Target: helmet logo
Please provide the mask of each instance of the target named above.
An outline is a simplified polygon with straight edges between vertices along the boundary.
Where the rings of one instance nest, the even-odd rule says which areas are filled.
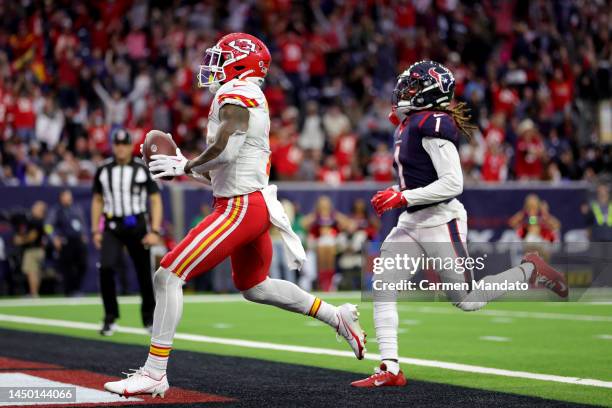
[[[248,54],[256,51],[256,46],[254,42],[247,38],[243,39],[234,40],[228,43],[228,46],[234,49],[243,53]]]
[[[449,71],[442,67],[435,67],[429,69],[428,73],[434,78],[443,93],[448,93],[453,80],[452,74]],[[435,69],[440,69],[444,72],[440,73]]]

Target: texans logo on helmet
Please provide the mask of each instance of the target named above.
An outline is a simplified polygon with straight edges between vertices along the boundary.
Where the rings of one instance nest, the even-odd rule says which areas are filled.
[[[434,67],[429,69],[428,73],[435,79],[439,86],[443,93],[448,93],[453,80],[452,75],[449,71],[442,67]],[[442,72],[437,71],[441,70]]]

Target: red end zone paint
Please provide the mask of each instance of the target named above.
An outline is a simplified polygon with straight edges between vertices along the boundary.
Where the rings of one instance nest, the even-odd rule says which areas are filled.
[[[0,372],[9,372],[22,373],[50,380],[98,390],[102,390],[105,382],[118,380],[118,377],[113,377],[82,370],[70,370],[58,365],[48,364],[15,359],[0,357]],[[233,402],[237,400],[231,398],[212,394],[202,393],[171,386],[163,398],[154,398],[150,396],[138,395],[134,397],[143,399],[143,401],[132,401],[105,403],[104,406],[141,405],[158,405],[182,403],[180,404],[215,402]],[[88,407],[101,405],[96,403],[69,403],[65,406],[76,407]],[[57,404],[36,404],[35,407],[57,407]]]

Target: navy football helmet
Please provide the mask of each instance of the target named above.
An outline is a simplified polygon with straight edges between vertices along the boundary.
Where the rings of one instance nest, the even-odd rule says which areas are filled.
[[[406,113],[414,111],[436,108],[444,108],[448,106],[453,98],[455,86],[455,80],[451,71],[443,65],[433,61],[426,60],[417,62],[412,65],[399,76],[393,95],[392,103],[394,108],[397,112]]]

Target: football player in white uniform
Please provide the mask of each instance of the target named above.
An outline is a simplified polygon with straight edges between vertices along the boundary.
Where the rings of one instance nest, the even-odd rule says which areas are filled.
[[[205,59],[198,75],[199,86],[208,88],[216,94],[210,110],[207,134],[208,148],[196,158],[188,161],[177,148],[176,156],[153,155],[149,167],[155,178],[180,176],[185,174],[212,185],[214,200],[214,212],[194,227],[180,243],[162,259],[160,267],[153,276],[156,302],[150,349],[146,363],[123,380],[106,383],[104,389],[125,396],[143,394],[163,395],[169,387],[166,375],[166,368],[175,332],[182,313],[182,286],[186,281],[211,269],[227,257],[231,257],[233,281],[246,300],[275,306],[294,312],[311,316],[328,324],[349,343],[357,358],[363,358],[365,335],[359,324],[356,306],[349,304],[336,307],[304,291],[291,282],[268,278],[272,252],[269,230],[271,223],[279,227],[294,266],[301,267],[305,258],[304,251],[298,238],[292,231],[272,186],[268,186],[270,155],[269,140],[270,120],[266,100],[261,88],[269,67],[271,58],[268,49],[259,39],[245,33],[232,33],[221,38],[214,47],[207,49]]]

